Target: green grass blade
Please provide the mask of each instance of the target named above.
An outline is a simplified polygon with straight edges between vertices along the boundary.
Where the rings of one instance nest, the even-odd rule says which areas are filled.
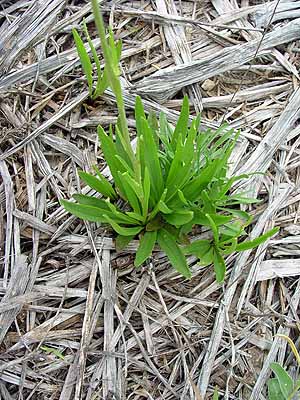
[[[96,65],[97,77],[97,81],[96,88],[92,95],[93,100],[94,99],[101,95],[108,86],[108,80],[106,75],[106,80],[105,85],[103,81],[104,75],[101,70],[101,67],[99,58],[95,48],[89,34],[85,20],[83,25],[84,29],[84,32],[87,39]]]
[[[263,243],[268,239],[274,235],[279,231],[279,228],[273,228],[264,234],[258,237],[253,240],[249,241],[245,241],[241,243],[237,244],[236,249],[238,252],[247,250],[252,249],[258,246]]]
[[[182,190],[185,198],[189,201],[193,202],[197,200],[201,196],[201,192],[207,187],[212,180],[216,172],[217,167],[220,160],[215,160],[211,162],[204,168],[202,170],[197,177],[188,182]]]
[[[78,173],[81,179],[91,188],[102,194],[106,197],[114,198],[115,196],[115,192],[109,182],[105,180],[104,176],[102,180],[101,180],[94,176],[90,174],[83,171],[79,171]]]
[[[192,211],[186,210],[176,210],[172,213],[162,215],[164,216],[162,217],[170,224],[176,226],[180,226],[189,223],[193,218],[194,213]]]
[[[169,232],[164,229],[159,229],[157,236],[157,240],[160,247],[165,252],[174,268],[181,274],[186,278],[191,279],[191,272],[187,264],[186,259],[182,251],[177,244],[175,239]]]
[[[147,166],[145,169],[143,184],[143,190],[142,211],[144,218],[146,218],[148,213],[149,202],[150,198],[150,176]]]
[[[111,213],[113,217],[111,217],[108,213],[107,215],[115,220],[120,223],[132,225],[139,225],[140,223],[135,219],[121,211],[113,204],[107,201],[107,204]]]
[[[213,233],[214,241],[216,245],[219,243],[219,232],[218,228],[213,219],[209,214],[205,214],[205,215],[209,222],[211,229]]]
[[[109,192],[110,194],[110,196],[107,196],[114,200],[115,198],[116,200],[117,195],[113,187],[110,183],[107,178],[105,178],[96,166],[93,166],[94,169],[96,173],[98,178],[105,187],[108,194]]]
[[[73,197],[79,204],[89,205],[90,206],[99,208],[103,210],[104,211],[108,211],[110,210],[108,206],[106,201],[98,198],[81,194],[74,194]]]
[[[216,277],[217,282],[220,283],[224,281],[225,274],[226,270],[225,262],[221,254],[217,248],[215,246],[214,250],[213,261],[214,265],[214,269]]]
[[[194,120],[191,125],[191,127],[188,131],[186,139],[184,139],[182,144],[182,137],[181,132],[178,136],[177,141],[177,145],[174,157],[169,170],[166,186],[169,190],[167,198],[170,199],[175,193],[176,195],[177,190],[182,188],[188,180],[189,181],[193,176],[194,172],[192,166],[195,161],[195,156],[194,143],[197,131],[196,128],[196,121]]]
[[[186,135],[188,130],[189,118],[189,100],[187,96],[184,96],[184,97],[181,110],[180,115],[175,128],[171,141],[171,145],[174,150],[174,152],[177,147],[177,143],[178,139],[180,136],[184,139]]]
[[[63,207],[69,212],[74,215],[84,220],[87,220],[93,222],[102,222],[107,223],[107,220],[105,216],[104,218],[104,213],[107,213],[107,210],[104,210],[98,207],[82,204],[78,204],[71,202],[63,200],[59,201]]]
[[[270,363],[270,367],[274,373],[278,381],[280,388],[281,391],[285,398],[288,399],[289,395],[292,393],[294,386],[293,380],[290,376],[280,364],[275,362]]]
[[[287,400],[287,397],[284,396],[281,391],[279,383],[277,378],[272,378],[274,379],[269,379],[267,383],[268,387],[268,400]]]
[[[128,173],[123,173],[122,175],[119,171],[119,176],[122,181],[123,186],[125,193],[125,195],[130,205],[134,211],[136,213],[140,215],[141,215],[141,209],[138,197],[137,196],[131,185],[131,183],[128,179]]]
[[[146,116],[144,110],[143,104],[141,99],[140,96],[136,96],[135,103],[135,113],[136,131],[138,136],[139,136],[143,135],[142,124],[142,119],[145,119],[146,121]]]
[[[142,238],[141,238],[139,247],[136,254],[134,265],[137,267],[139,266],[151,256],[153,249],[155,245],[157,236],[157,232],[156,231],[153,231],[149,232],[145,232],[145,233]]]
[[[217,387],[215,387],[213,395],[213,399],[211,400],[219,400],[218,390]]]
[[[105,159],[109,167],[111,173],[114,179],[116,185],[124,195],[124,190],[122,182],[119,177],[119,172],[123,173],[127,170],[118,159],[116,156],[118,153],[115,145],[111,137],[106,134],[101,126],[98,126],[98,133],[101,145],[101,148]]]
[[[89,56],[87,51],[86,50],[82,40],[80,36],[75,28],[73,28],[72,31],[73,36],[78,54],[81,62],[82,67],[86,77],[88,84],[89,92],[90,96],[92,96],[93,88],[92,65],[92,64]]]
[[[109,84],[108,73],[106,68],[105,69],[105,66],[102,74],[100,79],[98,75],[98,78],[95,90],[93,94],[93,97],[94,99],[98,97],[103,94],[106,89],[108,88]]]
[[[145,166],[147,166],[150,175],[151,189],[152,193],[153,191],[154,198],[158,201],[163,191],[164,186],[162,172],[158,156],[158,149],[154,140],[152,132],[149,126],[147,121],[143,118],[141,120],[141,124],[143,132],[144,156],[145,162]]]
[[[198,240],[193,242],[189,245],[185,246],[183,250],[184,252],[184,254],[192,254],[196,256],[200,259],[210,250],[211,246],[211,241],[209,240]]]
[[[123,227],[121,226],[116,222],[112,219],[111,219],[107,214],[103,216],[107,219],[106,220],[111,226],[119,235],[126,236],[134,236],[141,232],[141,231],[143,228],[142,226],[128,227]]]
[[[143,223],[145,222],[145,218],[141,215],[137,213],[133,212],[129,212],[131,211],[127,212],[126,211],[126,215],[134,219],[139,223],[137,224]]]

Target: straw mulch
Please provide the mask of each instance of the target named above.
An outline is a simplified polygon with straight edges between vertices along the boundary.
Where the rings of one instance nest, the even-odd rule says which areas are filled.
[[[79,189],[88,194],[89,189],[81,185],[77,172],[80,168],[90,172],[94,163],[105,169],[96,133],[96,126],[101,123],[105,128],[117,118],[114,96],[109,90],[95,102],[88,100],[87,88],[71,34],[72,27],[80,28],[84,16],[96,46],[101,54],[89,2],[83,0],[1,1],[0,21],[0,261],[0,397],[6,400],[15,399],[71,400],[88,399],[162,399],[210,399],[216,385],[224,399],[265,399],[270,362],[277,360],[294,374],[296,363],[286,343],[275,335],[279,333],[290,336],[298,343],[299,318],[297,312],[300,296],[300,224],[298,220],[300,163],[300,102],[299,79],[300,1],[213,0],[183,1],[168,0],[107,2],[102,3],[106,21],[112,24],[115,35],[123,41],[122,68],[125,103],[134,140],[133,104],[136,93],[142,95],[147,110],[164,111],[170,122],[176,121],[184,93],[190,95],[193,113],[202,112],[202,128],[216,128],[223,120],[242,132],[231,161],[231,171],[237,174],[262,171],[234,190],[245,190],[262,201],[249,209],[254,217],[250,231],[253,238],[274,226],[281,227],[280,234],[255,250],[227,258],[227,281],[221,286],[216,283],[212,268],[201,268],[190,257],[193,279],[184,281],[170,266],[164,254],[157,251],[147,265],[140,269],[133,268],[134,243],[122,253],[116,253],[113,233],[99,225],[84,222],[66,213],[59,204],[59,198],[68,198]]]

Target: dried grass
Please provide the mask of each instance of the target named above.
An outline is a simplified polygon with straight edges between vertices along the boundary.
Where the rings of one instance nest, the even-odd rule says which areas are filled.
[[[184,92],[188,94],[196,111],[202,111],[202,126],[215,128],[224,120],[242,133],[233,155],[231,170],[237,172],[262,171],[266,174],[253,178],[245,188],[263,201],[251,209],[254,219],[251,231],[253,237],[274,225],[282,227],[279,235],[254,251],[228,258],[226,283],[222,287],[216,284],[211,268],[200,269],[192,257],[188,260],[194,274],[191,281],[184,280],[171,269],[163,253],[157,252],[145,267],[136,270],[132,265],[136,242],[122,253],[116,253],[112,233],[92,223],[85,223],[66,213],[59,205],[58,198],[68,198],[81,187],[76,168],[89,169],[96,162],[109,174],[102,158],[94,127],[100,123],[106,126],[117,119],[114,97],[109,90],[94,103],[89,101],[70,29],[79,26],[84,15],[94,36],[92,15],[89,2],[62,0],[38,2],[1,1],[0,24],[0,254],[1,258],[0,293],[0,399],[123,399],[210,399],[216,384],[225,399],[265,399],[270,362],[278,360],[293,370],[294,362],[285,343],[274,335],[281,332],[297,339],[299,326],[300,226],[298,219],[300,193],[299,104],[300,2],[215,0],[195,2],[157,0],[153,2],[135,1],[102,5],[124,47],[122,60],[125,102],[131,129],[135,126],[132,111],[136,94],[145,96],[145,110],[165,111],[170,121],[176,120]],[[99,49],[99,40],[95,38],[95,46]],[[94,193],[85,187],[83,193]]]

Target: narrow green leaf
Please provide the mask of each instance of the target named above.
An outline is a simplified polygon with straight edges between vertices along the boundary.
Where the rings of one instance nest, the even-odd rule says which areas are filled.
[[[63,200],[59,201],[63,207],[69,212],[74,215],[84,220],[86,220],[94,222],[102,222],[106,223],[107,221],[105,217],[104,216],[104,212],[108,213],[107,212],[107,211],[102,209],[98,207],[95,207],[83,204],[78,204],[71,202]]]
[[[233,237],[238,237],[244,233],[245,235],[245,230],[244,232],[243,227],[239,221],[235,221],[235,222],[228,223],[223,226],[220,227],[219,232],[224,235],[226,236]]]
[[[115,127],[115,146],[117,150],[117,156],[124,162],[126,170],[131,171],[129,172],[133,171],[134,166],[130,157],[126,149],[126,142],[123,134],[121,130],[121,126],[120,117],[118,117],[117,123]]]
[[[195,138],[197,131],[196,126],[196,120],[194,120],[191,125],[186,138],[180,133],[177,139],[177,144],[175,154],[172,161],[168,174],[166,185],[168,189],[168,194],[167,198],[170,199],[173,195],[177,193],[178,189],[183,188],[186,183],[193,177],[194,171],[192,167],[195,160],[195,152],[194,148],[195,142]]]
[[[104,216],[106,219],[106,220],[111,226],[119,235],[126,236],[134,236],[138,234],[143,228],[142,226],[130,227],[123,227],[121,226],[112,219],[106,214],[104,214]]]
[[[203,189],[205,189],[212,180],[216,172],[219,160],[215,160],[210,162],[207,166],[200,171],[199,175],[190,181],[188,181],[182,191],[184,195],[187,200],[193,202],[199,198]]]
[[[214,241],[217,245],[219,242],[219,233],[218,228],[213,219],[209,214],[205,214],[206,218],[209,220],[210,226],[212,230],[214,238]]]
[[[143,135],[142,124],[142,119],[146,119],[146,116],[144,110],[143,104],[141,99],[140,96],[136,96],[135,103],[135,113],[136,131],[138,136],[139,136]]]
[[[170,224],[176,226],[180,226],[186,224],[192,220],[194,215],[192,211],[186,210],[176,210],[173,212],[168,214],[164,214],[163,216],[166,221]]]
[[[83,70],[86,76],[87,82],[88,82],[89,92],[90,96],[92,96],[92,87],[93,83],[92,70],[92,64],[89,56],[86,50],[82,40],[80,36],[75,28],[73,28],[72,31],[73,36],[75,43],[78,55],[80,59]]]
[[[168,207],[164,201],[161,201],[158,203],[158,207],[159,211],[160,211],[165,214],[169,214],[173,213],[173,210]]]
[[[91,206],[100,208],[104,211],[108,211],[110,210],[105,200],[94,197],[81,194],[74,194],[73,197],[78,203]]]
[[[101,95],[105,90],[108,86],[107,72],[104,77],[104,73],[101,72],[101,67],[99,58],[95,48],[88,32],[87,26],[85,22],[84,20],[84,32],[89,44],[94,60],[96,65],[97,77],[97,81],[96,88],[92,95],[93,100],[94,99]]]
[[[131,185],[131,183],[128,179],[128,177],[127,173],[122,174],[120,173],[119,172],[119,176],[122,181],[123,186],[125,193],[127,199],[134,212],[140,215],[141,215],[141,210],[139,200],[136,194]]]
[[[116,53],[117,63],[119,63],[121,58],[122,50],[122,42],[123,41],[119,40],[115,43],[116,49]]]
[[[158,243],[162,250],[165,252],[174,268],[185,277],[189,279],[191,278],[191,272],[188,266],[184,255],[173,237],[169,232],[164,229],[158,230],[157,239]]]
[[[207,266],[213,263],[214,257],[214,249],[212,245],[209,250],[199,259],[199,264],[203,266]]]
[[[292,393],[294,386],[293,380],[285,370],[279,363],[274,362],[270,364],[270,367],[274,373],[278,381],[280,388],[281,391],[285,398],[289,398],[287,397]]]
[[[108,75],[107,68],[104,67],[104,70],[100,79],[98,75],[98,78],[95,90],[93,94],[93,99],[95,99],[104,93],[104,91],[108,88],[109,84],[109,80]]]
[[[143,188],[142,208],[143,215],[146,219],[148,212],[149,203],[150,195],[150,176],[147,166],[144,173]]]
[[[210,197],[209,196],[207,191],[205,190],[203,190],[200,197],[201,197],[203,204],[202,212],[203,211],[206,215],[206,213],[212,215],[216,213],[216,208],[214,203]]]
[[[165,189],[161,196],[159,200],[156,204],[152,211],[150,213],[148,217],[149,222],[150,221],[157,215],[160,210],[160,208],[164,207],[164,202],[166,197],[167,191],[167,189]]]
[[[159,129],[159,125],[157,117],[155,112],[151,110],[150,109],[147,120],[151,130],[156,133],[157,133]],[[155,134],[155,139],[157,146],[159,141],[157,134]]]
[[[128,244],[132,241],[135,235],[127,236],[117,235],[117,236],[115,240],[116,250],[118,252],[120,252],[125,249]]]
[[[236,195],[234,196],[229,196],[224,199],[226,200],[219,202],[221,203],[225,203],[228,207],[228,205],[245,204],[251,204],[260,203],[261,201],[261,200],[253,198],[241,196]]]
[[[218,249],[215,246],[214,251],[213,261],[214,265],[214,270],[216,275],[216,279],[218,283],[219,283],[223,282],[225,275],[226,269],[225,262],[223,258]]]
[[[110,196],[107,197],[110,197],[111,199],[115,199],[117,196],[117,195],[113,187],[110,183],[107,178],[105,178],[97,167],[97,166],[94,165],[93,168],[94,169],[96,173],[98,178],[104,186],[107,193],[110,193]]]
[[[139,222],[135,219],[137,218],[133,218],[126,213],[126,214],[118,209],[116,206],[108,201],[106,201],[111,213],[112,213],[113,217],[113,219],[120,223],[128,224],[130,225],[134,225],[138,224],[139,226]],[[108,214],[109,217],[111,218],[112,217]]]
[[[253,218],[249,213],[245,212],[245,211],[228,208],[222,207],[217,207],[219,210],[224,211],[233,215],[233,216],[245,221],[246,222],[242,225],[247,226],[251,222]]]
[[[157,231],[147,231],[149,232],[145,232],[145,233],[140,240],[140,244],[136,254],[134,265],[137,267],[141,265],[151,255],[156,242],[157,235]]]
[[[213,399],[211,400],[219,400],[218,389],[219,388],[215,387],[213,395]]]
[[[90,174],[83,171],[79,171],[78,173],[81,179],[91,188],[95,190],[100,193],[106,197],[115,198],[115,192],[114,190],[108,181],[103,177],[102,176],[102,180]]]
[[[269,379],[267,383],[268,387],[268,400],[286,400],[287,398],[282,394],[279,383],[277,378],[272,378],[274,379]]]
[[[258,237],[253,240],[249,241],[245,241],[241,243],[237,244],[236,251],[239,251],[237,252],[248,250],[256,247],[263,243],[268,239],[274,235],[279,231],[279,228],[273,228],[264,234]]]
[[[211,241],[209,240],[197,240],[186,246],[185,246],[183,250],[185,254],[192,254],[196,256],[200,259],[210,250],[211,246]]]
[[[197,209],[193,209],[194,213],[193,223],[199,225],[210,226],[210,222],[203,212]],[[222,225],[231,221],[233,217],[219,214],[209,214],[215,225],[218,226]]]
[[[112,175],[115,183],[118,188],[122,194],[124,194],[124,190],[123,186],[122,181],[119,176],[119,172],[123,173],[127,170],[118,159],[116,156],[118,153],[115,145],[111,137],[107,135],[101,126],[98,126],[98,133],[101,145],[101,148]]]
[[[64,360],[65,357],[64,356],[58,349],[49,347],[44,345],[39,348],[47,353],[51,353],[54,354],[54,355],[62,360]]]
[[[141,215],[137,213],[133,212],[126,212],[126,215],[131,216],[129,217],[133,218],[140,223],[140,222],[144,223],[145,222],[145,218]]]
[[[155,143],[152,132],[149,126],[147,121],[143,118],[141,118],[141,126],[143,133],[144,150],[145,166],[147,166],[150,175],[151,189],[156,200],[158,201],[163,191],[164,184],[163,183],[163,178],[160,164],[158,156],[158,149]]]
[[[171,144],[174,150],[174,152],[177,146],[177,142],[180,135],[184,138],[188,130],[189,116],[189,100],[187,96],[185,94],[183,101],[181,110],[180,115],[175,128],[174,132],[172,136]]]

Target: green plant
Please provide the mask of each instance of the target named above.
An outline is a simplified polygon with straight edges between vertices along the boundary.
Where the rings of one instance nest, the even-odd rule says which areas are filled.
[[[268,382],[268,400],[290,400],[294,399],[296,394],[299,394],[300,386],[300,379],[293,380],[292,378],[286,371],[279,363],[274,362],[269,365],[275,376],[274,378],[270,378]],[[276,335],[286,340],[289,344],[296,358],[299,368],[300,366],[300,356],[293,341],[288,337],[284,335]]]
[[[215,387],[213,395],[213,399],[211,400],[219,400],[218,388],[216,387]]]
[[[83,23],[83,28],[84,34],[88,42],[89,47],[96,66],[97,78],[95,90],[93,84],[93,71],[92,60],[78,32],[74,27],[72,30],[72,32],[76,47],[86,79],[88,84],[89,92],[91,99],[95,99],[101,95],[107,89],[109,85],[107,68],[104,67],[103,73],[101,70],[101,66],[99,58],[95,48],[88,32],[87,27],[85,21]],[[112,59],[114,64],[114,68],[118,68],[119,61],[120,61],[122,46],[122,41],[115,42],[113,38],[113,34],[111,30],[109,32],[109,42],[108,46],[112,55]]]
[[[174,268],[188,279],[192,276],[186,260],[186,255],[195,255],[203,266],[213,264],[217,281],[222,282],[225,275],[225,256],[236,251],[243,251],[257,246],[275,233],[278,229],[273,229],[255,240],[238,242],[238,239],[246,234],[245,229],[251,221],[249,214],[239,209],[239,205],[256,202],[242,194],[230,195],[229,191],[235,181],[249,177],[246,175],[227,177],[228,161],[238,136],[224,124],[216,132],[209,131],[201,132],[199,116],[190,122],[188,97],[184,98],[180,115],[175,128],[170,125],[162,112],[158,120],[154,114],[146,115],[140,98],[136,96],[135,113],[137,144],[135,153],[131,147],[119,76],[118,62],[120,55],[111,30],[106,40],[104,25],[97,1],[91,0],[105,60],[105,84],[111,87],[116,97],[119,114],[118,124],[114,128],[110,127],[108,134],[99,125],[98,132],[102,151],[115,183],[110,183],[95,166],[96,177],[83,171],[78,174],[87,185],[101,194],[104,198],[91,197],[80,194],[74,195],[76,202],[60,201],[66,210],[83,219],[110,225],[117,234],[116,242],[118,249],[123,248],[132,240],[138,237],[140,241],[135,260],[135,266],[139,266],[151,255],[156,243],[165,252]],[[190,242],[188,236],[195,226],[205,227],[209,231],[208,239]],[[77,46],[81,60],[86,59],[83,45]],[[82,62],[86,74],[87,69]]]

